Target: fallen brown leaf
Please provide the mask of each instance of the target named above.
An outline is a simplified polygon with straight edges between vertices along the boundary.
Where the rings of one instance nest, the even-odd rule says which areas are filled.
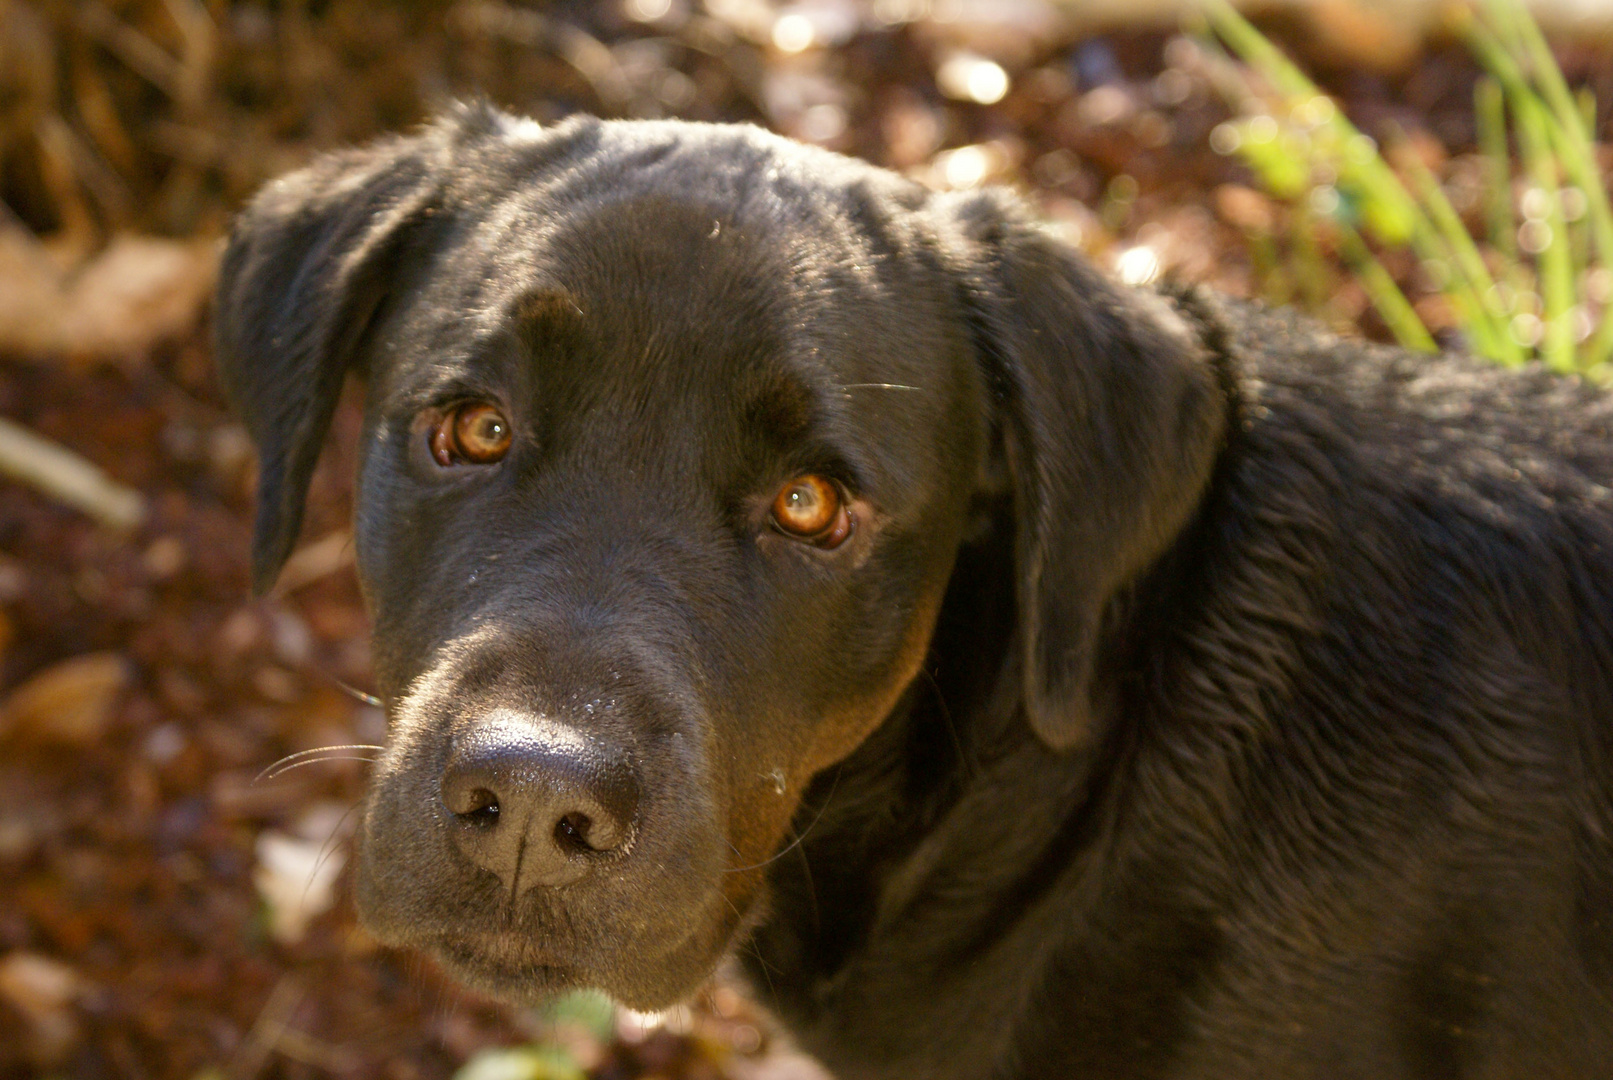
[[[122,234],[82,265],[64,268],[52,252],[21,228],[0,229],[0,353],[58,358],[77,364],[139,362],[154,345],[184,333],[198,321],[213,287],[218,247],[212,240],[176,240]]]
[[[105,731],[117,699],[129,680],[129,666],[123,657],[114,651],[80,655],[53,665],[20,685],[0,705],[0,735],[9,735],[23,740],[81,746],[90,744]]]
[[[32,1040],[31,1054],[38,1063],[54,1063],[62,1059],[79,1037],[79,1026],[69,1006],[82,989],[80,977],[71,967],[48,957],[31,952],[13,951],[0,960],[0,998],[23,1014],[29,1023]]]

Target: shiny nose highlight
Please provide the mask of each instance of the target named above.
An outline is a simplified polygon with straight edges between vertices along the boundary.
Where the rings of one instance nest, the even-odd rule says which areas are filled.
[[[539,886],[554,888],[575,883],[589,874],[605,855],[624,852],[631,839],[639,800],[639,782],[624,755],[569,726],[546,718],[510,711],[496,711],[476,721],[455,738],[441,778],[441,794],[455,845],[473,864],[495,873],[514,894]]]

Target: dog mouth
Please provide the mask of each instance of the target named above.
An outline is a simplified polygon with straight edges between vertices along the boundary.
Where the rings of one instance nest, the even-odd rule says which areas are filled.
[[[732,903],[723,903],[733,918],[691,919],[683,932],[651,944],[642,940],[631,941],[605,930],[589,941],[554,940],[547,934],[515,928],[485,929],[441,929],[397,943],[426,953],[452,978],[480,992],[521,1005],[538,1005],[560,993],[581,988],[599,988],[623,1004],[647,1010],[669,1006],[692,992],[753,925],[758,913],[757,905],[744,905],[749,915],[740,915]]]
[[[579,987],[595,987],[634,1007],[665,1007],[697,987],[730,946],[761,882],[756,874],[725,875],[726,822],[703,763],[674,743],[671,752],[605,755],[594,749],[603,737],[532,710],[519,712],[486,689],[461,690],[469,678],[454,669],[428,694],[399,707],[398,734],[372,779],[355,850],[355,896],[360,918],[377,940],[428,955],[448,976],[491,996],[528,1003]],[[574,831],[591,847],[587,852],[557,839],[579,812],[592,820]],[[697,714],[674,729],[696,733],[705,719]],[[613,819],[620,825],[614,834],[597,831]]]
[[[542,997],[583,983],[577,968],[552,952],[538,947],[528,938],[517,933],[473,934],[438,934],[418,946],[434,957],[454,976],[463,982],[506,997]]]

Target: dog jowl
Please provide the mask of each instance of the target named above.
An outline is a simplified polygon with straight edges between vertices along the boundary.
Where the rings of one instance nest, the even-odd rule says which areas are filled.
[[[296,539],[308,480],[344,378],[359,374],[367,393],[354,533],[390,736],[365,802],[357,865],[360,916],[386,942],[429,950],[466,981],[517,1000],[592,985],[639,1009],[673,1004],[738,948],[760,993],[841,1076],[1593,1075],[1613,1031],[1613,815],[1609,811],[1613,622],[1610,403],[1586,386],[1337,341],[1292,320],[1199,296],[1120,291],[998,193],[932,194],[881,170],[741,127],[577,119],[550,129],[471,107],[410,136],[328,156],[264,189],[237,222],[221,274],[218,341],[223,382],[261,451],[254,584],[268,588]]]

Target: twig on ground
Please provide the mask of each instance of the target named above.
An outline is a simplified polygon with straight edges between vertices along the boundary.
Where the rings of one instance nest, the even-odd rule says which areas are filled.
[[[33,486],[55,499],[83,512],[106,526],[121,531],[131,531],[145,519],[147,509],[144,497],[138,492],[112,480],[98,467],[71,451],[10,420],[0,417],[0,473]]]
[[[347,567],[353,563],[355,555],[351,533],[344,529],[339,529],[298,548],[286,561],[277,583],[276,591],[281,594],[289,593]]]
[[[287,1034],[293,1014],[307,996],[307,990],[296,976],[288,974],[281,977],[272,990],[251,1030],[238,1049],[227,1071],[230,1080],[255,1080],[267,1064],[271,1055],[280,1047]]]

